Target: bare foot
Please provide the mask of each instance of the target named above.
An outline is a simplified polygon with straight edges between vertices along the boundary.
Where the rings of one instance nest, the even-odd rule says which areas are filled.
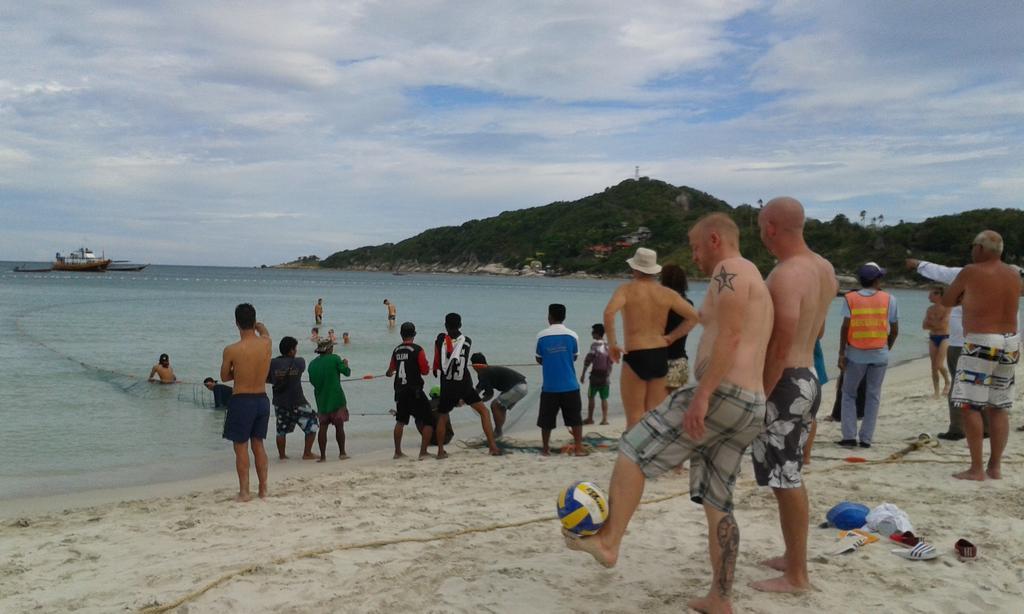
[[[317,456],[311,453],[304,453],[302,457],[303,460],[313,460],[318,458]]]
[[[267,498],[268,494],[268,490],[266,486],[260,486],[259,489],[258,494],[259,498],[263,499]]]
[[[584,425],[593,425],[594,423],[592,419],[585,419],[583,422]]]
[[[724,603],[718,600],[714,600],[709,596],[690,600],[687,604],[690,609],[707,614],[713,614],[724,613],[728,614],[732,612],[731,603],[727,601]]]
[[[550,456],[550,452],[547,450],[543,450],[538,454],[542,457],[548,457]]]
[[[950,389],[949,385],[946,385],[941,393],[944,398],[950,394]]]
[[[289,459],[288,455],[282,454],[280,455],[279,456],[279,460],[284,461]]]
[[[430,458],[432,455],[428,453],[421,453],[418,458],[420,459],[418,460],[423,460],[427,458]]]
[[[251,499],[251,494],[247,492],[245,493],[240,493],[236,496],[235,501],[238,502],[249,502]]]
[[[504,454],[503,453],[500,449],[496,448],[491,448],[489,454],[492,456],[501,456]]]
[[[609,422],[606,420],[602,420],[604,421],[600,422],[600,425],[609,425]],[[1023,426],[1022,428],[1024,428]]]
[[[393,459],[398,459],[406,457],[406,455],[404,453],[400,452],[396,452],[393,457]]]
[[[339,459],[343,461],[346,460],[347,460],[350,458],[346,453],[342,453],[339,455]]]
[[[447,452],[442,451],[437,454],[436,458],[439,460],[447,459],[449,455],[448,454]]]
[[[615,566],[617,559],[617,554],[611,552],[601,545],[599,536],[581,537],[563,528],[562,531],[566,547],[571,550],[583,552],[590,554],[598,563],[607,568],[611,568]]]
[[[318,463],[322,463],[326,461],[326,457],[324,456],[320,456],[317,461]]]
[[[995,479],[996,480],[1001,479],[1001,471],[1000,467],[996,467],[989,465],[986,471],[986,475],[991,479]]]
[[[590,452],[586,450],[581,447],[582,448],[578,448],[575,452],[575,456],[580,457],[582,457],[589,456]]]
[[[984,481],[985,479],[985,474],[982,472],[974,472],[970,470],[967,470],[962,472],[954,474],[952,477],[963,480]]]
[[[784,556],[781,556],[769,559],[760,562],[760,565],[782,572],[786,572],[786,562]]]
[[[750,587],[763,592],[788,593],[799,593],[804,592],[810,589],[809,583],[802,586],[793,584],[783,576],[749,583]]]

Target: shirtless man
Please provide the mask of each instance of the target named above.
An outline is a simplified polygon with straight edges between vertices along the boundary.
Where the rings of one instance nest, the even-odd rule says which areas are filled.
[[[694,261],[703,273],[712,277],[699,317],[705,328],[699,345],[695,373],[699,381],[698,387],[678,390],[623,435],[609,490],[610,515],[602,530],[592,537],[579,538],[565,535],[568,548],[587,552],[607,568],[616,564],[623,535],[644,491],[644,482],[690,460],[690,496],[703,504],[709,527],[709,552],[712,569],[712,586],[707,596],[689,601],[688,607],[708,613],[731,612],[730,598],[739,543],[739,531],[733,515],[732,491],[745,449],[764,428],[765,398],[763,391],[763,369],[774,317],[771,296],[756,267],[739,254],[739,232],[734,222],[725,214],[715,213],[701,219],[689,232]]]
[[[252,304],[242,303],[235,308],[235,318],[241,340],[224,348],[220,374],[222,382],[235,381],[234,391],[226,413],[222,438],[232,441],[236,460],[236,469],[239,481],[239,493],[235,500],[242,502],[250,501],[249,476],[249,456],[248,449],[251,445],[259,484],[258,494],[261,499],[267,496],[268,459],[264,446],[270,412],[270,404],[265,388],[271,360],[271,338],[265,326],[256,320],[256,313]]]
[[[668,346],[689,333],[698,323],[696,310],[678,293],[658,283],[657,276],[662,267],[657,264],[657,253],[653,250],[639,247],[635,255],[627,261],[632,270],[632,280],[616,289],[605,309],[603,319],[612,360],[617,363],[621,360],[626,364],[621,370],[620,389],[628,428],[637,423],[645,412],[658,405],[668,394],[665,384],[668,366]],[[670,310],[683,317],[683,322],[668,334],[664,333]],[[616,315],[621,309],[622,313],[625,354],[617,342]]]
[[[397,313],[397,308],[395,304],[389,301],[389,299],[384,299],[383,304],[387,307],[388,317],[388,327],[392,328],[396,325]]]
[[[926,311],[922,326],[929,334],[928,348],[930,357],[934,399],[940,398],[939,380],[940,375],[945,384],[940,395],[947,396],[951,390],[950,374],[945,364],[949,343],[949,332],[950,310],[942,305],[941,300],[945,290],[941,285],[932,289],[929,293],[929,300],[932,304]]]
[[[149,381],[153,381],[155,375],[160,384],[171,384],[176,382],[176,375],[170,365],[168,354],[164,353],[159,356],[157,364],[153,366],[148,377]]]
[[[323,307],[322,298],[318,298],[315,306],[314,307],[314,312],[315,322],[318,326],[322,324],[323,318]]]
[[[752,445],[755,478],[759,485],[771,487],[778,503],[781,527],[786,549],[784,555],[764,562],[768,567],[783,572],[783,576],[751,583],[754,589],[773,592],[801,592],[810,588],[807,566],[807,536],[809,523],[808,498],[801,476],[805,447],[821,400],[821,386],[814,369],[814,349],[823,327],[828,309],[838,290],[838,285],[832,265],[806,246],[803,235],[805,216],[801,203],[789,197],[779,197],[768,202],[759,214],[760,237],[763,243],[779,261],[766,280],[774,308],[774,321],[764,369],[764,389],[768,397],[767,412],[764,429]]]
[[[942,298],[942,304],[950,308],[961,303],[963,310],[964,348],[958,360],[951,399],[962,410],[971,460],[970,469],[953,475],[958,479],[982,481],[1001,478],[1001,458],[1007,442],[1009,429],[1008,413],[1014,398],[1014,371],[1020,355],[1020,338],[1018,334],[1018,307],[1022,281],[1017,271],[1001,261],[1003,238],[995,231],[987,230],[978,234],[972,243],[971,252],[973,264],[966,266],[956,277]],[[990,456],[987,468],[983,470],[983,430],[982,413],[988,414],[990,434]]]

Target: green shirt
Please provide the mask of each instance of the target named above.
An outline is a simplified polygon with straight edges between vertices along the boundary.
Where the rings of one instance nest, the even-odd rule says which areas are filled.
[[[339,380],[341,375],[349,376],[351,371],[346,361],[336,354],[321,354],[310,362],[307,370],[310,382],[313,386],[318,413],[323,414],[330,414],[348,406]]]

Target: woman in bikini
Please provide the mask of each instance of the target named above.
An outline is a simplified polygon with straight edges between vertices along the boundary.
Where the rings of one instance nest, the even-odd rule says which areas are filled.
[[[946,366],[946,359],[948,347],[950,310],[940,304],[944,291],[942,287],[936,287],[929,292],[929,300],[932,304],[926,312],[922,327],[929,332],[928,348],[931,361],[931,373],[935,398],[940,398],[939,383],[939,375],[944,380],[944,386],[940,396],[948,395],[950,387],[950,374]]]

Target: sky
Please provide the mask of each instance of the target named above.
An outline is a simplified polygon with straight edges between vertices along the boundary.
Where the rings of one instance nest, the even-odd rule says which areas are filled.
[[[0,2],[0,260],[37,261],[86,245],[111,257],[152,263],[255,266],[403,239],[424,230],[556,201],[576,200],[639,174],[704,191],[737,205],[784,194],[799,198],[813,218],[883,214],[887,222],[910,221],[980,207],[1022,207],[1024,179],[1024,1],[790,0],[556,1],[552,0],[228,2]]]

